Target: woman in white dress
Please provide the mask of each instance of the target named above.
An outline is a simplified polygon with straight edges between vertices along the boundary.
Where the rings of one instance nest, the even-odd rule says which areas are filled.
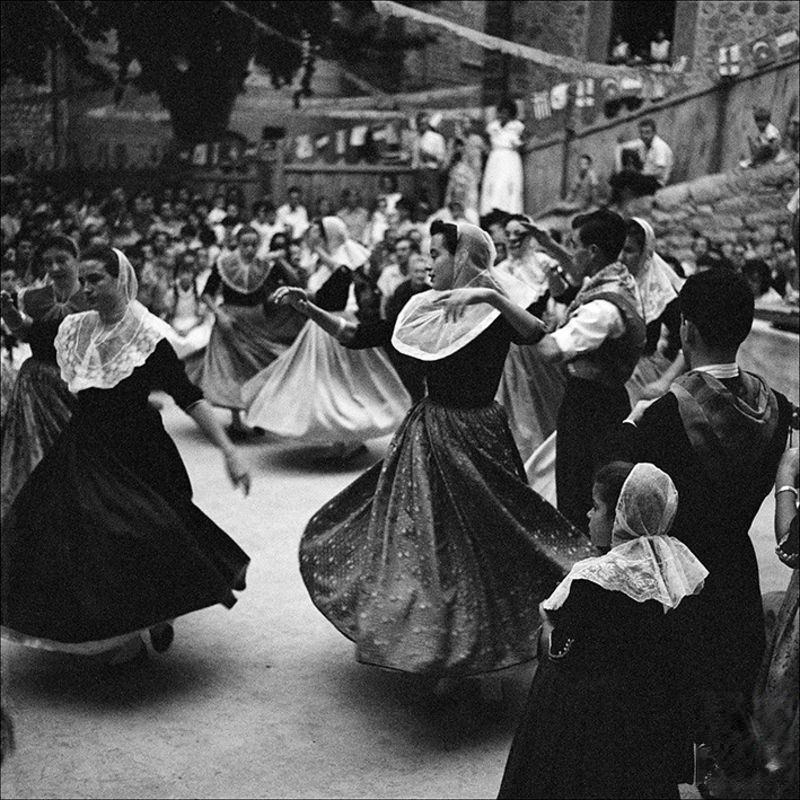
[[[536,348],[512,343],[505,363],[496,398],[505,408],[512,433],[523,461],[527,461],[537,447],[555,431],[558,411],[566,383],[562,365],[545,363]],[[555,328],[553,301],[551,297],[550,276],[556,261],[542,253],[537,253],[527,218],[521,215],[514,215],[505,224],[508,257],[496,266],[496,270],[508,273],[533,289],[532,313]]]
[[[308,321],[289,350],[244,385],[242,392],[247,408],[247,422],[283,439],[314,446],[325,446],[327,454],[343,457],[362,447],[363,442],[395,431],[411,404],[411,398],[385,354],[379,349],[349,350],[312,323]],[[353,284],[353,272],[367,262],[368,250],[348,237],[345,223],[337,217],[329,216],[313,222],[308,233],[309,245],[318,257],[318,269],[309,279],[307,290],[318,306],[338,314],[344,320],[355,320],[358,309]]]
[[[523,123],[516,119],[517,109],[514,101],[509,99],[501,102],[497,107],[498,117],[487,125],[486,131],[490,140],[491,148],[484,172],[481,190],[480,211],[481,216],[488,215],[494,208],[513,214],[523,214],[523,169],[521,156],[519,150],[523,143],[522,137],[524,129]]]

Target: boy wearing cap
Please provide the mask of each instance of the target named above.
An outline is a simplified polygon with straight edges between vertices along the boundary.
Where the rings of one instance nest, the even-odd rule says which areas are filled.
[[[756,136],[748,136],[748,144],[751,156],[749,161],[742,162],[742,166],[758,166],[774,159],[779,153],[781,146],[781,135],[777,127],[771,123],[771,115],[768,109],[760,107],[754,110],[753,118],[758,132]]]

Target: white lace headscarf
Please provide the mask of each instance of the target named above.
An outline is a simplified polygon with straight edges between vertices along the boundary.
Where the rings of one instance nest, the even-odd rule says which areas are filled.
[[[677,511],[678,493],[670,477],[651,463],[640,463],[635,466],[624,483],[616,507],[612,533],[612,549],[604,556],[579,561],[543,605],[546,610],[557,610],[566,601],[572,582],[576,580],[587,580],[609,591],[618,591],[638,602],[656,600],[661,604],[665,613],[679,604],[684,597],[699,593],[709,572],[683,543],[668,534]]]
[[[62,378],[73,393],[90,388],[110,389],[126,378],[151,355],[159,341],[167,336],[170,329],[167,324],[152,314],[136,299],[138,283],[133,267],[122,251],[113,249],[119,263],[117,290],[126,303],[125,313],[118,322],[111,324],[103,323],[98,312],[93,310],[67,316],[61,324],[55,340],[56,356]]]
[[[644,218],[632,217],[631,221],[635,222],[644,232],[645,241],[635,276],[642,302],[642,311],[645,325],[659,318],[668,304],[677,297],[684,282],[669,264],[655,252],[656,238],[652,227]]]
[[[395,325],[392,344],[401,353],[425,361],[439,360],[453,354],[471,342],[492,324],[501,313],[485,303],[467,306],[462,317],[456,321],[445,321],[445,308],[435,302],[442,294],[442,290],[428,290],[412,297],[402,310]],[[495,247],[489,235],[478,227],[468,223],[457,223],[458,237],[455,251],[452,289],[479,287],[491,287],[502,293],[514,303],[526,309],[537,297],[535,290],[507,272],[497,270],[493,265],[496,255]]]

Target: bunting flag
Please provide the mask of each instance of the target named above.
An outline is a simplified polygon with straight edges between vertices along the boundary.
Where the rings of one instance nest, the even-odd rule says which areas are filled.
[[[623,98],[641,98],[643,93],[644,84],[640,78],[633,78],[623,77],[619,84],[619,95]]]
[[[346,141],[347,131],[343,130],[337,130],[335,135],[336,139],[335,152],[337,156],[341,156],[345,154],[346,150]]]
[[[754,64],[756,68],[762,68],[775,62],[777,56],[774,48],[771,42],[767,38],[762,38],[755,41],[751,44],[751,52]]]
[[[534,116],[537,121],[551,117],[550,96],[550,92],[546,90],[542,91],[538,91],[533,93],[531,100]]]
[[[796,29],[792,28],[778,33],[775,40],[778,51],[781,57],[788,57],[797,54],[800,47],[800,38]]]
[[[313,157],[314,151],[311,142],[311,137],[307,134],[302,134],[297,136],[295,142],[295,157],[299,160],[304,160]]]
[[[553,112],[564,110],[567,107],[570,84],[565,82],[554,85],[550,91],[550,107]]]
[[[605,103],[611,102],[619,99],[620,95],[620,86],[618,80],[611,78],[607,78],[601,82],[601,92]]]
[[[353,147],[360,147],[364,145],[368,128],[366,125],[357,125],[352,128],[350,134],[350,145]]]
[[[735,45],[720,47],[718,54],[718,71],[721,76],[726,77],[738,75],[740,72],[740,66],[741,54],[740,45],[736,44]]]
[[[315,146],[316,150],[322,150],[330,143],[331,139],[329,135],[318,136],[315,140]]]
[[[207,143],[198,143],[194,148],[191,161],[193,165],[200,166],[205,166],[208,159],[208,147]]]

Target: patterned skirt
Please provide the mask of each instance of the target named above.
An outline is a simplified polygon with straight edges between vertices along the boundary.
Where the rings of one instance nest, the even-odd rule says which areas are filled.
[[[2,453],[0,457],[0,467],[1,505],[0,518],[4,518],[14,499],[34,469],[69,422],[75,399],[61,378],[58,366],[29,357],[21,366],[9,400],[2,430]]]
[[[261,304],[254,306],[223,305],[223,309],[232,319],[232,328],[226,331],[218,324],[214,324],[206,350],[199,384],[207,400],[214,405],[232,409],[245,409],[240,387],[288,349],[288,344],[275,334]]]
[[[481,408],[448,408],[425,398],[411,410],[392,441],[384,461],[373,466],[313,516],[300,543],[301,574],[314,603],[341,633],[355,642],[357,661],[383,667],[431,675],[484,673],[521,663],[535,657],[539,602],[548,596],[576,560],[590,556],[588,541],[529,487],[502,408],[497,404]]]

